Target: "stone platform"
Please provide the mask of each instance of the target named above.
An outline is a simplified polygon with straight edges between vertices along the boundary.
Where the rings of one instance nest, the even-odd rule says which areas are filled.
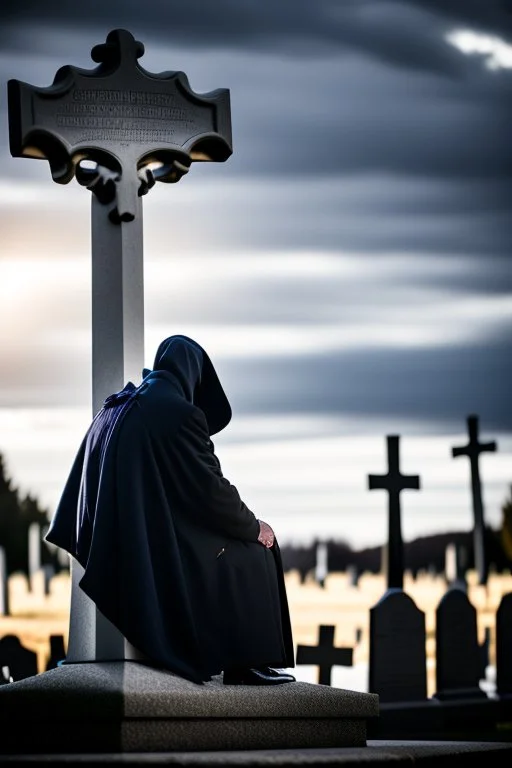
[[[1,754],[31,753],[35,755],[66,754],[100,754],[203,752],[350,747],[366,747],[368,721],[379,716],[379,698],[376,694],[364,693],[297,681],[277,686],[224,686],[220,677],[200,686],[171,674],[134,661],[67,664],[26,679],[0,686]]]

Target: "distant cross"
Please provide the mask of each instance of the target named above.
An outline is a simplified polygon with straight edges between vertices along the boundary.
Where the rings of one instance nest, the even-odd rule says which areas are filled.
[[[353,648],[340,648],[334,647],[334,638],[335,626],[329,625],[320,625],[319,630],[319,638],[317,646],[312,646],[298,645],[297,649],[296,664],[301,665],[315,665],[319,667],[318,684],[331,685],[331,675],[332,667],[336,665],[341,666],[352,666],[353,662]]]
[[[485,548],[485,531],[481,485],[479,470],[479,455],[484,452],[494,452],[498,449],[496,442],[480,443],[478,439],[478,415],[469,415],[467,419],[469,442],[466,446],[452,448],[452,457],[468,456],[470,460],[473,513],[473,539],[475,566],[478,574],[478,582],[481,586],[487,583],[488,571],[488,566]]]
[[[420,486],[419,476],[406,476],[401,474],[399,468],[399,436],[387,436],[388,456],[388,463],[389,469],[386,475],[369,475],[369,490],[381,489],[389,492],[388,538],[386,563],[387,579],[387,588],[403,588],[403,544],[401,528],[400,491],[407,489],[419,490]]]
[[[316,581],[322,588],[325,587],[325,580],[328,574],[328,553],[327,544],[323,542],[318,542],[316,548],[316,554],[315,577]]]
[[[122,388],[129,381],[138,383],[144,364],[144,314],[142,198],[157,182],[176,183],[187,173],[193,162],[223,162],[232,155],[230,100],[229,89],[221,88],[206,94],[193,93],[185,73],[173,70],[154,75],[139,64],[145,46],[124,29],[113,29],[104,42],[92,48],[91,57],[98,66],[91,70],[65,65],[58,70],[50,87],[38,87],[16,80],[8,81],[9,136],[11,156],[47,160],[54,181],[65,185],[74,178],[91,193],[92,295],[92,410],[95,415],[107,396]],[[79,587],[84,569],[71,559],[72,583],[68,659],[72,661],[96,661],[131,657],[133,650],[112,624],[105,619]]]

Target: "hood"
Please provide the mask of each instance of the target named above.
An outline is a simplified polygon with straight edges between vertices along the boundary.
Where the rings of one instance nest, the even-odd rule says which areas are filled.
[[[219,432],[230,422],[232,413],[231,407],[212,363],[206,351],[196,342],[191,338],[181,335],[173,335],[161,342],[156,352],[153,371],[165,371],[172,375],[178,382],[183,391],[185,398],[201,409],[204,413],[207,420],[210,436]],[[145,369],[144,374],[150,372]]]

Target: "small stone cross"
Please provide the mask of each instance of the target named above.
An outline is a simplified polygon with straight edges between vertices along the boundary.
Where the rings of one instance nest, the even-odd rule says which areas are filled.
[[[334,638],[335,626],[329,625],[320,625],[319,630],[319,638],[317,646],[312,646],[298,645],[297,650],[296,663],[299,665],[317,665],[319,669],[318,680],[318,684],[331,685],[331,673],[333,665],[344,666],[352,666],[353,662],[353,648],[334,647]]]

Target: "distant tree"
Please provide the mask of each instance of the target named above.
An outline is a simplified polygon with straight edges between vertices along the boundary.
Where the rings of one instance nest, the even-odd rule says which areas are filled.
[[[303,583],[308,573],[314,569],[316,562],[316,545],[312,544],[304,546],[286,545],[280,548],[283,566],[285,572],[295,570],[299,572],[301,582]]]
[[[5,550],[7,573],[11,573],[23,567],[23,557],[22,552],[23,546],[20,519],[19,498],[18,491],[13,485],[12,479],[8,476],[3,456],[0,453],[0,544]]]
[[[28,531],[31,523],[38,523],[41,527],[42,535],[49,521],[47,512],[41,508],[36,498],[29,493],[21,499],[18,489],[14,487],[12,479],[8,475],[4,459],[0,453],[0,546],[5,549],[7,571],[9,575],[19,571],[28,575]],[[54,564],[58,570],[57,558],[46,547],[42,547],[42,562]]]

